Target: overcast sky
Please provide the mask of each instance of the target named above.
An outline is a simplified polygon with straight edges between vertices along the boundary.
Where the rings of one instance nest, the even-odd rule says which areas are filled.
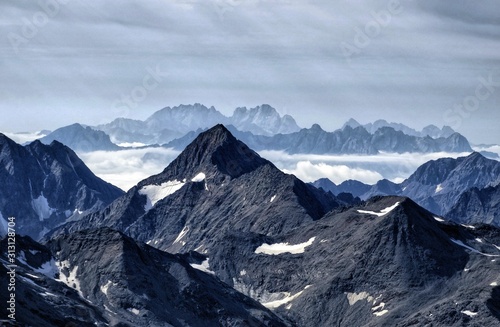
[[[476,143],[500,143],[500,11],[495,0],[471,1],[410,0],[384,1],[215,0],[143,1],[117,0],[107,1],[53,0],[5,0],[0,2],[0,131],[8,132],[53,129],[76,122],[93,125],[108,122],[118,116],[143,119],[162,107],[199,102],[216,108],[228,116],[238,106],[252,107],[264,103],[270,104],[282,114],[291,114],[303,128],[317,121],[326,130],[338,129],[350,116],[364,124],[382,118],[420,128],[429,124],[450,125]]]

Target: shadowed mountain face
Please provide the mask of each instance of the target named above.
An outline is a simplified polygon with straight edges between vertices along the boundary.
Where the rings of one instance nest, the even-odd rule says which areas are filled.
[[[417,171],[401,184],[402,190],[402,194],[411,198],[421,205],[438,214],[446,214],[457,202],[461,194],[467,191],[472,187],[483,188],[500,183],[500,162],[483,157],[480,153],[475,152],[468,156],[455,159],[447,158],[440,159],[428,162],[417,169]]]
[[[461,194],[458,200],[446,215],[447,218],[460,223],[472,225],[479,224],[488,224],[496,226],[500,226],[500,185],[493,187],[488,187],[483,189],[479,189],[475,187]]]
[[[123,194],[121,190],[95,176],[76,155],[72,150],[58,142],[53,142],[49,146],[36,141],[26,146],[21,146],[4,136],[0,134],[0,197],[0,220],[9,217],[16,217],[16,230],[25,235],[29,235],[35,239],[40,237],[52,228],[84,212],[94,211],[102,208]]]
[[[22,259],[18,272],[19,276],[17,297],[18,303],[18,321],[33,326],[184,326],[286,326],[277,317],[257,302],[241,294],[218,280],[210,274],[196,270],[180,257],[163,252],[142,243],[137,243],[132,239],[118,232],[106,229],[87,230],[53,239],[45,247],[27,238],[20,238],[19,252]],[[7,274],[2,273],[2,286]],[[0,265],[0,271],[4,271],[6,266]]]
[[[89,215],[80,221],[64,226],[58,233],[84,229],[90,226],[107,226],[120,230],[137,239],[151,244],[158,248],[176,252],[192,250],[197,248],[207,250],[230,230],[250,231],[267,235],[275,235],[288,231],[305,223],[319,219],[332,209],[346,203],[337,199],[332,195],[324,192],[302,182],[292,175],[287,175],[239,141],[223,125],[219,125],[199,135],[163,172],[142,181],[125,195],[114,202],[107,208],[97,213]]]
[[[495,246],[500,240],[499,230],[492,227],[472,229],[439,221],[430,213],[407,198],[387,197],[375,198],[362,206],[332,213],[319,220],[283,235],[272,237],[246,233],[234,233],[208,254],[211,268],[222,280],[258,300],[284,318],[303,326],[419,326],[431,324],[437,326],[459,326],[470,323],[492,326],[498,323],[497,311],[499,298],[495,286],[498,281],[498,263],[494,260],[500,253]]]

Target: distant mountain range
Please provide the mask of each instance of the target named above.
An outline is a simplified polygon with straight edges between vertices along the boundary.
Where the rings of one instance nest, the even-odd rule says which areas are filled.
[[[498,194],[498,186],[500,182],[500,162],[486,158],[479,153],[475,152],[468,156],[455,159],[446,158],[430,161],[421,166],[407,179],[403,183],[398,184],[383,180],[374,185],[367,185],[358,181],[347,181],[337,185],[326,179],[317,180],[313,185],[336,194],[343,192],[348,192],[364,200],[376,195],[396,195],[409,197],[427,209],[439,215],[443,215],[459,223],[465,223],[472,224],[481,222],[500,226],[500,217],[497,213],[499,199]]]
[[[375,122],[362,125],[352,118],[344,124],[344,127],[349,126],[352,128],[356,128],[361,126],[365,128],[370,134],[374,134],[378,130],[384,127],[388,127],[392,128],[397,131],[400,131],[407,135],[411,136],[422,137],[424,138],[428,136],[432,138],[439,138],[443,137],[446,138],[450,136],[456,132],[452,128],[448,126],[444,126],[440,128],[434,125],[429,125],[425,127],[420,131],[418,131],[403,124],[397,123],[390,123],[385,120],[376,120]]]
[[[381,120],[362,126],[352,119],[341,129],[331,132],[324,131],[317,123],[310,128],[300,129],[293,118],[288,115],[280,116],[276,110],[267,104],[250,109],[237,108],[231,117],[226,117],[214,108],[208,108],[200,104],[164,108],[156,112],[144,121],[119,118],[110,123],[93,127],[86,127],[76,124],[58,129],[40,140],[46,144],[55,139],[77,151],[84,152],[103,150],[112,151],[122,149],[116,145],[129,146],[145,146],[155,144],[161,144],[181,151],[202,132],[218,123],[226,125],[235,136],[257,151],[266,150],[278,150],[293,154],[376,154],[382,152],[400,153],[411,152],[425,153],[440,152],[473,152],[466,138],[446,126],[441,129],[431,125],[418,132],[402,124],[391,123]]]
[[[96,126],[95,129],[108,133],[116,144],[125,143],[164,144],[189,132],[201,129],[206,129],[217,124],[232,124],[242,131],[247,131],[257,135],[273,135],[279,133],[291,133],[300,130],[293,118],[288,115],[281,116],[275,109],[266,104],[250,109],[243,107],[236,109],[231,117],[227,117],[212,107],[208,108],[201,104],[183,105],[175,107],[167,107],[156,112],[144,121],[119,118],[108,124]]]
[[[383,127],[371,135],[363,126],[352,128],[348,126],[333,132],[324,131],[318,124],[314,124],[310,129],[302,129],[298,132],[287,134],[277,134],[273,136],[254,135],[249,132],[242,132],[233,126],[228,126],[229,130],[238,138],[257,151],[266,150],[280,150],[290,154],[364,154],[369,155],[384,152],[398,153],[413,152],[423,153],[442,152],[473,152],[466,138],[456,132],[446,138],[442,137],[435,139],[428,136],[424,137],[410,136],[405,134],[390,127]],[[166,147],[170,147],[181,150],[195,138],[203,130],[197,130],[164,145]]]
[[[37,239],[53,228],[69,219],[77,217],[85,212],[99,210],[123,194],[121,190],[95,176],[85,165],[71,149],[54,140],[50,145],[44,145],[39,140],[25,146],[19,145],[0,133],[0,220],[3,221],[9,217],[16,217],[16,227],[19,232]]]
[[[94,129],[90,127],[85,127],[77,123],[72,125],[60,128],[41,138],[40,141],[45,144],[50,144],[54,141],[58,141],[78,152],[87,152],[104,150],[105,151],[115,151],[120,149],[120,147],[111,142],[110,138],[106,133]]]

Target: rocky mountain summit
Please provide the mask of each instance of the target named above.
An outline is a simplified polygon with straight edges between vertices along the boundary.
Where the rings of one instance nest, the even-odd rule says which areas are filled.
[[[106,226],[122,231],[134,238],[164,250],[172,251],[202,249],[207,250],[230,230],[250,231],[270,235],[280,234],[309,222],[319,219],[332,209],[348,203],[301,181],[294,176],[285,174],[233,136],[223,125],[218,125],[199,135],[162,173],[150,177],[142,181],[103,210],[89,215],[78,221],[61,227],[58,233],[75,231],[92,227]]]
[[[17,230],[22,234],[38,239],[51,229],[58,225],[81,215],[86,212],[96,211],[104,207],[123,194],[121,190],[95,176],[71,149],[56,141],[47,146],[38,140],[23,147],[0,133],[0,181],[2,186],[0,190],[0,219],[4,220],[8,217],[15,217]]]

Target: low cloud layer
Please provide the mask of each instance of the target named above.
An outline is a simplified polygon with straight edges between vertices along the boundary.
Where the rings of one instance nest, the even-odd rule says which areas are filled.
[[[338,184],[346,180],[352,179],[362,181],[369,184],[373,184],[384,178],[380,173],[359,168],[351,168],[345,165],[330,165],[323,163],[314,164],[310,161],[299,161],[294,169],[283,169],[284,173],[292,174],[306,182],[312,182],[321,178],[327,178],[337,184]]]
[[[170,162],[178,156],[179,152],[170,149],[160,148],[149,148],[145,149],[132,149],[113,152],[100,151],[88,153],[79,153],[80,157],[91,170],[98,176],[104,180],[126,191],[137,184],[140,181],[152,175],[160,173]]]
[[[371,156],[363,155],[308,155],[302,154],[292,155],[279,151],[263,151],[259,154],[271,161],[279,168],[284,171],[295,175],[306,182],[310,182],[325,177],[330,179],[337,184],[349,179],[355,179],[368,184],[372,184],[383,178],[396,182],[400,182],[408,177],[421,165],[431,160],[435,160],[444,157],[450,157],[455,158],[468,155],[470,153],[431,153],[427,154],[413,153],[406,153],[402,154],[392,153],[382,153],[378,155]]]
[[[375,156],[355,155],[291,155],[278,151],[262,151],[258,154],[272,162],[285,173],[293,174],[305,182],[311,182],[321,178],[328,178],[337,184],[349,179],[354,179],[369,184],[374,184],[379,180],[385,178],[396,182],[400,182],[408,177],[421,165],[430,160],[434,160],[444,157],[456,157],[469,155],[466,153],[443,153],[421,154],[410,153],[404,154],[380,154]],[[131,149],[114,152],[99,151],[90,153],[78,153],[81,158],[96,175],[124,190],[128,190],[142,180],[154,174],[158,174],[166,168],[168,164],[178,156],[179,152],[171,149],[159,148],[147,148],[145,149]],[[500,147],[488,148],[489,151],[500,153]]]

